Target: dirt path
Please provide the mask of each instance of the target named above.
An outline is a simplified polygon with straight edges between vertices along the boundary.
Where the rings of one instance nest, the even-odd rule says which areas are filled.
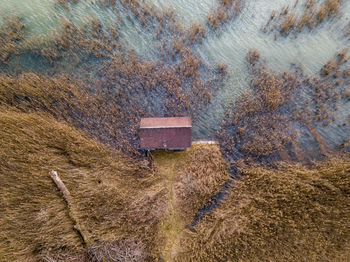
[[[185,229],[185,225],[181,219],[180,215],[177,208],[177,200],[175,191],[176,179],[176,172],[175,167],[177,163],[187,155],[186,151],[181,152],[158,152],[154,153],[155,162],[160,174],[164,176],[164,180],[165,186],[168,190],[167,197],[168,205],[168,209],[164,220],[159,231],[161,235],[160,236],[164,241],[163,247],[160,252],[162,257],[166,262],[173,261],[176,254],[179,249],[181,234]]]

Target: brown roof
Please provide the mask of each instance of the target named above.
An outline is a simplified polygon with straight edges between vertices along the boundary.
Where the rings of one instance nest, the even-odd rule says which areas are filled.
[[[191,121],[191,117],[162,117],[160,118],[141,118],[141,121],[140,128],[167,128],[186,127],[192,127]]]

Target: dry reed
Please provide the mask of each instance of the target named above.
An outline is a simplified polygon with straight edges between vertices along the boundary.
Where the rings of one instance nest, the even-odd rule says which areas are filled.
[[[294,36],[296,36],[306,28],[310,30],[320,26],[325,20],[336,18],[341,12],[341,6],[344,0],[329,0],[316,2],[316,1],[305,0],[302,4],[303,12],[301,15],[297,15],[295,12],[291,12],[289,6],[284,7],[277,15],[275,9],[271,14],[267,23],[264,27],[265,32],[277,32],[281,35],[286,37],[293,33]],[[296,2],[294,9],[298,6],[298,3]]]
[[[207,22],[209,27],[213,30],[218,30],[220,26],[221,26],[231,20],[238,16],[243,7],[244,3],[244,0],[220,0],[216,9],[211,11],[207,14]]]
[[[328,62],[320,72],[320,77],[307,78],[300,68],[280,74],[275,74],[268,70],[265,64],[260,59],[258,51],[250,51],[247,57],[251,75],[251,90],[237,98],[234,104],[227,112],[218,135],[222,149],[226,157],[232,160],[244,159],[251,157],[259,161],[263,160],[272,161],[287,157],[288,160],[305,161],[308,157],[299,153],[298,143],[299,131],[310,133],[318,143],[318,149],[313,152],[320,151],[318,157],[334,153],[326,144],[323,138],[318,133],[318,128],[332,124],[336,120],[335,113],[342,103],[346,103],[345,93],[346,88],[345,79],[346,72],[347,50],[343,50]]]
[[[350,254],[350,203],[349,199],[350,189],[350,164],[349,159],[334,159],[321,165],[315,165],[311,168],[304,168],[298,165],[281,165],[275,170],[268,169],[252,165],[241,168],[243,174],[241,179],[235,181],[234,185],[226,202],[196,227],[197,235],[189,232],[183,238],[181,244],[184,248],[182,252],[175,261],[323,261],[329,259],[333,261],[346,261]]]
[[[143,256],[153,256],[154,244],[156,237],[156,227],[162,216],[162,192],[157,186],[158,177],[119,152],[108,153],[101,144],[89,139],[75,129],[42,114],[23,113],[8,111],[2,107],[0,121],[0,136],[3,149],[0,154],[1,198],[1,209],[0,257],[6,261],[27,261],[33,259],[68,256],[65,261],[84,256],[85,252],[81,241],[74,231],[63,198],[48,175],[49,170],[54,169],[58,170],[61,178],[70,192],[76,215],[81,227],[89,239],[88,246],[92,245],[88,254],[93,254],[96,247],[104,243],[106,252],[121,240],[135,237],[144,245]],[[143,195],[154,195],[151,205]],[[132,248],[124,244],[124,248]],[[102,256],[99,252],[95,256]]]

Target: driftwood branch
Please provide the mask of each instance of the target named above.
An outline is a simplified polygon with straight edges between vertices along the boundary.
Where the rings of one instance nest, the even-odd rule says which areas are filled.
[[[59,174],[55,171],[51,171],[49,174],[59,190],[60,190],[67,205],[68,209],[69,217],[70,217],[72,221],[74,226],[73,227],[74,229],[82,240],[84,246],[88,243],[88,239],[86,235],[83,232],[76,216],[74,210],[72,203],[72,199],[70,193],[58,175]]]

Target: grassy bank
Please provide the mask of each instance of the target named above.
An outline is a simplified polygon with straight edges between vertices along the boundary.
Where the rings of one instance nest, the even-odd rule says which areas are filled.
[[[226,202],[196,227],[198,234],[189,233],[183,237],[181,245],[185,250],[178,256],[177,261],[347,261],[350,255],[350,161],[348,160],[333,159],[332,161],[308,168],[295,165],[281,165],[275,170],[258,167],[242,167],[242,179],[236,181]]]
[[[218,145],[195,145],[189,150],[177,152],[170,152],[158,151],[154,153],[155,163],[155,167],[160,176],[164,179],[164,186],[167,190],[166,200],[167,202],[167,209],[163,220],[159,229],[159,237],[160,241],[159,252],[165,261],[172,261],[181,250],[180,240],[185,231],[187,231],[186,226],[190,224],[198,210],[202,207],[210,200],[211,196],[217,193],[228,178],[228,167],[221,155]]]
[[[157,187],[157,175],[118,152],[108,153],[102,145],[88,138],[77,130],[48,117],[2,110],[0,114],[0,136],[2,148],[0,155],[0,185],[1,189],[0,210],[1,215],[0,220],[0,261],[20,261],[37,260],[47,257],[67,261],[80,260],[87,255],[79,237],[73,229],[63,197],[47,173],[53,169],[58,171],[59,175],[72,195],[73,205],[84,232],[89,238],[88,248],[91,256],[107,257],[108,252],[115,256],[124,252],[129,247],[121,245],[125,242],[135,244],[133,239],[137,239],[135,251],[141,253],[143,257],[151,256],[154,244],[156,226],[162,214],[162,188]],[[107,247],[105,254],[100,250]]]
[[[189,151],[156,153],[154,166],[150,168],[149,161],[137,162],[117,151],[106,150],[103,145],[89,138],[79,131],[44,114],[24,113],[18,110],[2,108],[0,115],[0,136],[2,148],[0,155],[0,186],[1,190],[0,207],[0,261],[118,261],[123,258],[127,261],[156,261],[164,251],[164,243],[171,243],[185,231],[185,225],[190,222],[197,210],[217,192],[228,176],[227,166],[216,145],[198,145]],[[72,196],[72,206],[79,222],[81,230],[88,240],[85,246],[73,227],[73,223],[62,195],[48,175],[50,170],[56,170]],[[175,233],[169,236],[166,232]]]

